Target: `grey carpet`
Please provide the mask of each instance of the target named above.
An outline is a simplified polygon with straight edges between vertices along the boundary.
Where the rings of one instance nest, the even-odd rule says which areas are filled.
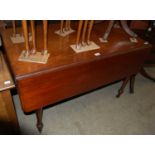
[[[112,134],[110,135],[119,134],[126,134],[124,135],[133,134],[155,134],[155,83],[145,78],[138,74],[135,81],[135,94],[129,94],[129,90],[127,85],[124,94],[120,98],[116,98],[117,91],[120,87],[122,82],[118,82],[97,90],[75,98],[64,102],[55,106],[48,108],[44,109],[43,120],[44,126],[42,134],[68,134],[80,134],[84,135],[88,134],[92,135],[93,134]],[[36,128],[36,118],[35,114],[25,115],[21,109],[18,95],[14,96],[15,105],[22,134],[39,134]],[[150,74],[155,76],[155,68],[146,69]]]

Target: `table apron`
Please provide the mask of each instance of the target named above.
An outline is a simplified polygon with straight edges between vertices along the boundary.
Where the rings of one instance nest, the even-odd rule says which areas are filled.
[[[84,93],[97,88],[124,78],[138,73],[146,58],[149,52],[145,49],[146,50],[132,52],[125,54],[118,55],[106,58],[99,57],[99,58],[89,62],[75,65],[68,65],[68,67],[60,68],[54,71],[51,71],[36,75],[24,78],[17,79],[17,85],[21,101],[22,107],[25,112],[29,112],[46,106],[71,97],[77,95]]]

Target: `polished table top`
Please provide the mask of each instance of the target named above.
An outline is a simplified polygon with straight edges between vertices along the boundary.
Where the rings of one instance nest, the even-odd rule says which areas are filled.
[[[24,43],[17,44],[13,44],[11,41],[10,37],[12,34],[12,29],[8,29],[3,32],[2,35],[4,45],[6,53],[7,53],[8,60],[13,72],[15,79],[18,79],[30,76],[33,74],[37,74],[43,71],[47,71],[50,70],[50,71],[59,69],[65,67],[69,65],[72,65],[80,63],[84,63],[97,60],[101,58],[103,59],[104,58],[118,54],[130,52],[132,52],[132,49],[139,49],[150,48],[150,44],[145,45],[143,39],[137,38],[138,42],[139,43],[134,43],[130,42],[129,36],[120,28],[113,28],[108,40],[110,41],[107,43],[102,43],[98,40],[103,34],[105,31],[107,24],[106,22],[101,22],[103,23],[98,23],[94,25],[91,37],[91,40],[95,42],[96,44],[100,46],[100,49],[79,53],[78,54],[73,51],[70,46],[71,44],[75,44],[76,38],[76,32],[73,33],[68,36],[64,37],[61,37],[54,33],[55,31],[59,29],[60,24],[50,24],[48,28],[48,50],[50,54],[47,64],[41,64],[26,62],[22,62],[18,61],[18,58],[24,48]],[[43,31],[41,26],[38,26],[37,31],[36,29],[37,39],[37,50],[40,51],[43,49]],[[77,24],[73,22],[72,28],[77,31]],[[101,55],[97,57],[94,54],[98,51]],[[17,32],[21,32],[21,28],[18,28]],[[32,46],[32,42],[30,42],[30,46]]]

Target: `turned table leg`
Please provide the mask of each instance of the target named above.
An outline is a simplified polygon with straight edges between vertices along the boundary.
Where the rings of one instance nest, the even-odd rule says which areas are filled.
[[[89,24],[88,32],[87,37],[87,44],[90,45],[90,38],[92,30],[94,24],[94,20],[91,20]]]
[[[43,114],[43,109],[41,108],[42,109],[38,109],[36,112],[37,121],[37,125],[36,125],[38,129],[39,133],[40,131],[40,134],[43,128],[42,118]]]
[[[132,75],[130,78],[130,93],[134,93],[134,85],[135,79],[135,75]]]
[[[32,53],[35,54],[36,52],[36,40],[35,27],[35,21],[33,20],[31,20],[31,26],[32,36],[32,40],[33,48]]]
[[[121,87],[118,91],[118,94],[116,96],[117,98],[121,96],[120,95],[124,92],[124,88],[125,88],[130,78],[131,77],[128,77],[124,79],[123,82],[123,83]]]
[[[155,78],[151,77],[144,69],[143,66],[140,71],[140,74],[146,78],[147,78],[153,81],[154,82],[155,82]]]
[[[83,24],[83,20],[80,20],[79,23],[77,33],[76,44],[76,48],[79,49],[79,46],[81,45],[79,45],[81,33]]]
[[[45,55],[48,53],[47,43],[48,41],[47,37],[48,37],[47,31],[48,25],[48,21],[47,20],[43,20],[43,34],[44,38],[43,36],[44,40],[43,38],[44,42],[44,50],[42,54]]]

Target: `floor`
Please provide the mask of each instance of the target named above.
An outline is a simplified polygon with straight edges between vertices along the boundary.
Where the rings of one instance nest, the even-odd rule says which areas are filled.
[[[124,94],[120,98],[116,98],[117,91],[120,87],[122,82],[118,82],[75,98],[61,103],[52,107],[44,109],[43,120],[44,126],[43,130],[41,134],[46,135],[84,135],[110,135],[124,135],[155,134],[155,83],[137,74],[135,84],[135,94],[129,94],[129,87],[126,87]],[[36,128],[36,117],[33,113],[28,115],[24,114],[20,107],[20,103],[18,95],[14,95],[14,99],[20,126],[21,130],[21,134],[29,134],[33,135],[36,134],[40,134]],[[146,70],[155,77],[155,68],[150,68]]]

